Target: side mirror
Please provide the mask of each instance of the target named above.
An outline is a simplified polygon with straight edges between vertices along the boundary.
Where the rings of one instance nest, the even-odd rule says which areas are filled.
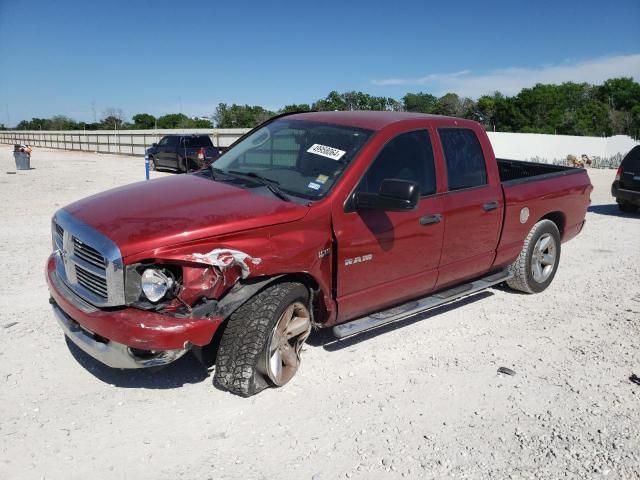
[[[156,147],[159,145],[156,143],[152,143],[152,147]]]
[[[415,210],[420,197],[419,185],[415,182],[397,179],[385,179],[382,182],[378,193],[355,192],[354,197],[354,205],[356,210],[407,211]]]

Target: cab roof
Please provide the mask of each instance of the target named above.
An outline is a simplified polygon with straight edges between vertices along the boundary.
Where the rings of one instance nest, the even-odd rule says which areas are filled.
[[[286,119],[316,121],[326,123],[330,123],[354,127],[372,130],[379,130],[389,125],[400,122],[423,119],[449,118],[441,116],[421,113],[386,111],[323,111],[321,112],[307,112],[288,115]],[[463,120],[457,118],[454,120]]]

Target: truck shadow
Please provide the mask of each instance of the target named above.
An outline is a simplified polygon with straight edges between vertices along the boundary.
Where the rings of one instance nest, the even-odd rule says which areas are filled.
[[[602,205],[592,205],[588,207],[587,211],[593,213],[601,215],[615,216],[619,217],[628,218],[640,218],[640,215],[637,213],[625,213],[621,211],[616,203],[612,204]]]
[[[390,332],[447,312],[463,306],[467,305],[494,295],[491,291],[486,290],[470,296],[465,297],[447,304],[422,313],[419,313],[405,319],[387,324],[374,329],[363,332],[341,340],[334,336],[331,328],[314,330],[307,341],[307,344],[313,347],[321,347],[325,350],[331,352],[347,348],[362,342]]]
[[[105,366],[83,351],[65,337],[66,344],[71,354],[79,364],[100,381],[122,388],[167,389],[178,388],[188,384],[200,383],[210,377],[209,369],[202,364],[195,356],[189,353],[178,360],[164,367],[139,369],[116,369]],[[321,347],[328,352],[332,352],[347,348],[395,330],[409,326],[415,323],[492,296],[495,294],[486,290],[422,313],[357,334],[342,340],[337,339],[329,328],[312,331],[307,343],[310,347]]]
[[[192,384],[199,383],[207,379],[209,375],[207,370],[190,352],[176,361],[164,367],[139,369],[116,369],[108,367],[94,359],[79,348],[65,337],[68,349],[81,366],[102,382],[123,388],[169,389],[182,387],[186,384]]]

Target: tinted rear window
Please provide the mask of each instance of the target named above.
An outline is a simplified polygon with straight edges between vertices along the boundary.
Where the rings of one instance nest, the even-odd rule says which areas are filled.
[[[635,172],[640,172],[640,144],[631,150],[624,158],[622,164],[623,168],[631,170]]]
[[[442,144],[447,168],[448,186],[449,190],[456,190],[484,185],[487,183],[485,160],[481,146],[474,132],[470,129],[458,128],[443,128],[437,130]]]
[[[209,136],[195,136],[193,137],[185,137],[183,139],[185,147],[189,148],[212,147],[213,145],[211,140]]]

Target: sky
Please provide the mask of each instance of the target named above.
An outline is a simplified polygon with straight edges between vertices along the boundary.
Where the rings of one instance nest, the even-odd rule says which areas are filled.
[[[191,116],[212,116],[219,102],[258,105],[275,110],[291,103],[311,103],[334,90],[341,92],[353,90],[400,99],[408,92],[425,92],[439,96],[450,91],[473,98],[499,90],[508,96],[537,83],[586,82],[598,84],[609,78],[624,76],[640,81],[640,0],[471,1],[437,2],[410,0],[237,1],[219,0],[146,1],[0,0],[0,122],[12,127],[23,119],[61,114],[83,121],[99,120],[108,108],[121,108],[128,118],[137,113],[163,114],[181,112]]]

